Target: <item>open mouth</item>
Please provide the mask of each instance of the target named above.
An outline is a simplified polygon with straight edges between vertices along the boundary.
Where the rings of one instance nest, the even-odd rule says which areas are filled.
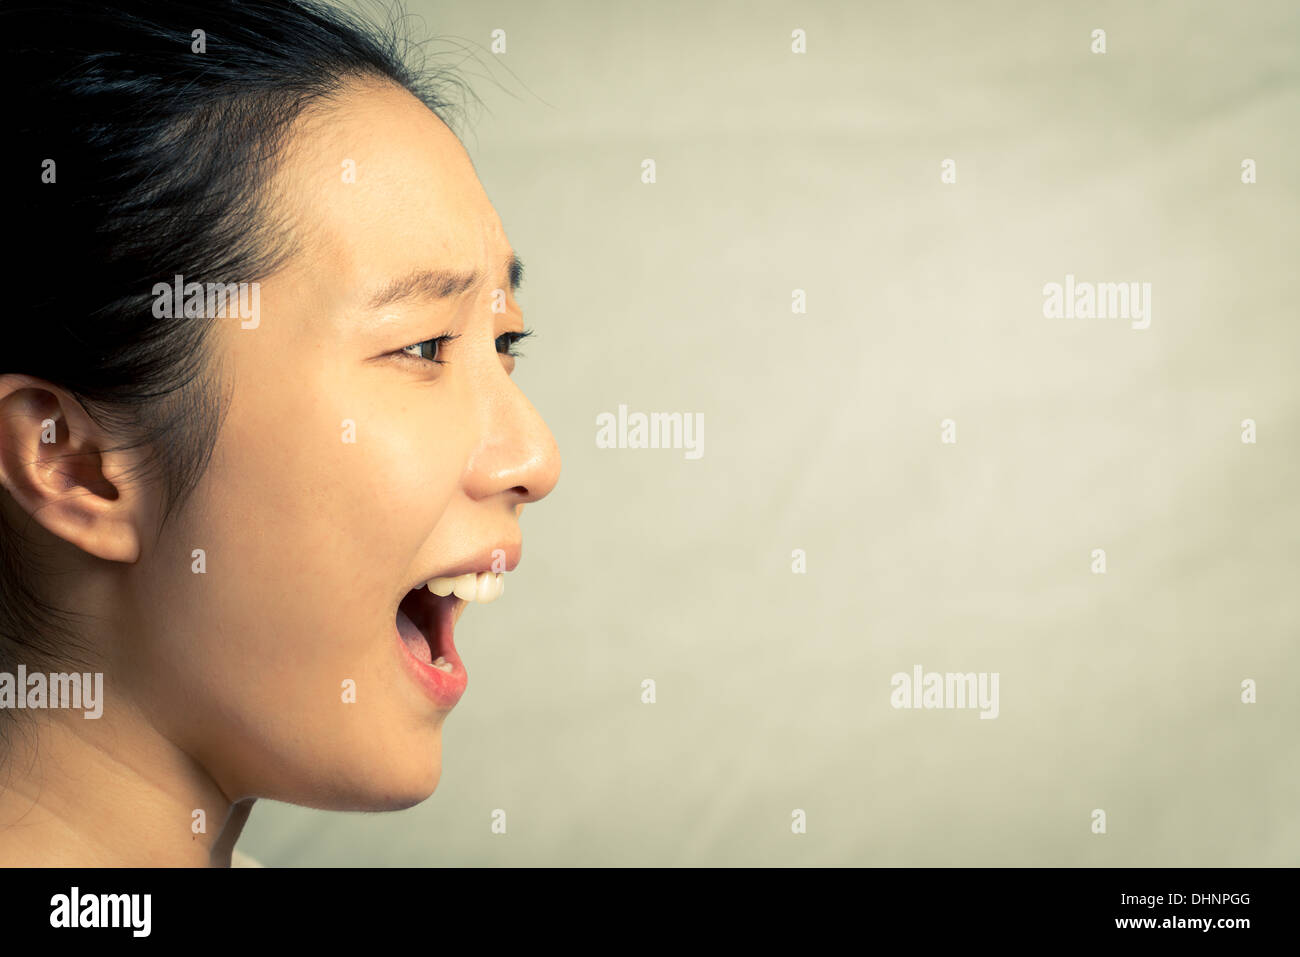
[[[467,674],[454,645],[454,628],[467,603],[487,603],[501,596],[504,589],[504,574],[488,572],[469,572],[454,576],[434,578],[409,591],[399,604],[396,613],[396,632],[407,669],[429,696],[444,710],[453,707],[466,688]]]
[[[424,665],[438,669],[449,674],[454,673],[460,663],[454,644],[453,633],[456,609],[463,601],[454,595],[438,596],[422,585],[408,592],[399,605],[396,617],[398,633],[411,656]]]

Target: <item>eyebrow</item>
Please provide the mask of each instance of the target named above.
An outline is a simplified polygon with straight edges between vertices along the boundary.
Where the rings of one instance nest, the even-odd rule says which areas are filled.
[[[413,299],[432,301],[458,297],[480,285],[484,277],[479,270],[461,271],[446,269],[418,269],[404,276],[391,280],[374,293],[367,304],[367,310],[376,310],[398,302]],[[506,261],[511,291],[517,290],[523,281],[524,264],[513,251]]]

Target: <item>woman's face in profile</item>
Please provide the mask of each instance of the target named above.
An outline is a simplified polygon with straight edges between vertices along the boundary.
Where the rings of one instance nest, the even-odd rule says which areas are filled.
[[[245,329],[238,318],[214,320],[213,356],[223,384],[224,416],[211,463],[187,508],[130,572],[120,656],[105,682],[126,686],[167,736],[200,761],[229,800],[258,795],[321,808],[396,809],[425,800],[439,783],[442,726],[464,668],[452,655],[452,674],[414,661],[397,623],[407,617],[434,633],[466,608],[464,601],[413,591],[436,577],[514,568],[522,545],[518,518],[524,504],[546,496],[558,479],[561,459],[547,427],[511,378],[513,335],[525,329],[511,286],[511,246],[459,140],[428,108],[395,85],[359,85],[298,127],[266,195],[288,219],[298,252],[284,270],[261,280],[258,324]],[[426,272],[478,273],[478,280],[463,290]]]

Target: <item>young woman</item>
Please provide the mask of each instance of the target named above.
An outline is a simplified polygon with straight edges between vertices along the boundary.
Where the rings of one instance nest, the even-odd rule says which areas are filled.
[[[457,136],[436,85],[452,78],[407,67],[398,39],[330,8],[293,0],[223,2],[45,0],[1,7],[11,238],[0,367],[0,863],[10,865],[226,865],[253,801],[261,797],[323,809],[398,810],[427,799],[439,781],[441,727],[467,682],[452,636],[465,607],[497,598],[521,557],[520,511],[555,486],[561,465],[552,434],[510,377],[525,328],[514,293],[523,270]]]

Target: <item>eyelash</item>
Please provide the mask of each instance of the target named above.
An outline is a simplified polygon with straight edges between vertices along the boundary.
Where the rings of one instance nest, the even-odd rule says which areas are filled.
[[[440,365],[445,364],[445,360],[424,356],[422,348],[419,354],[407,351],[418,348],[430,343],[436,344],[435,355],[440,354],[444,345],[459,337],[454,334],[445,334],[440,336],[414,343],[398,350],[397,355],[404,356],[420,361],[429,361]]]
[[[507,340],[506,345],[506,351],[502,353],[499,348],[498,353],[512,357],[523,357],[522,353],[516,352],[513,348],[517,343],[530,336],[533,335],[533,331],[527,329],[521,332],[507,332],[496,338],[498,342],[503,339]]]
[[[421,348],[421,354],[412,353],[406,350],[422,347],[428,343],[435,343],[437,350],[434,355],[440,355],[443,347],[453,340],[460,337],[455,334],[445,334],[440,336],[414,343],[400,350],[395,354],[407,356],[418,361],[428,361],[441,365],[446,364],[447,360],[424,356]],[[533,335],[533,330],[526,330],[522,332],[508,332],[497,337],[498,349],[498,354],[507,355],[513,357],[523,357],[522,353],[514,351],[513,346],[523,339]],[[501,340],[505,340],[506,348],[504,352],[499,347]]]

